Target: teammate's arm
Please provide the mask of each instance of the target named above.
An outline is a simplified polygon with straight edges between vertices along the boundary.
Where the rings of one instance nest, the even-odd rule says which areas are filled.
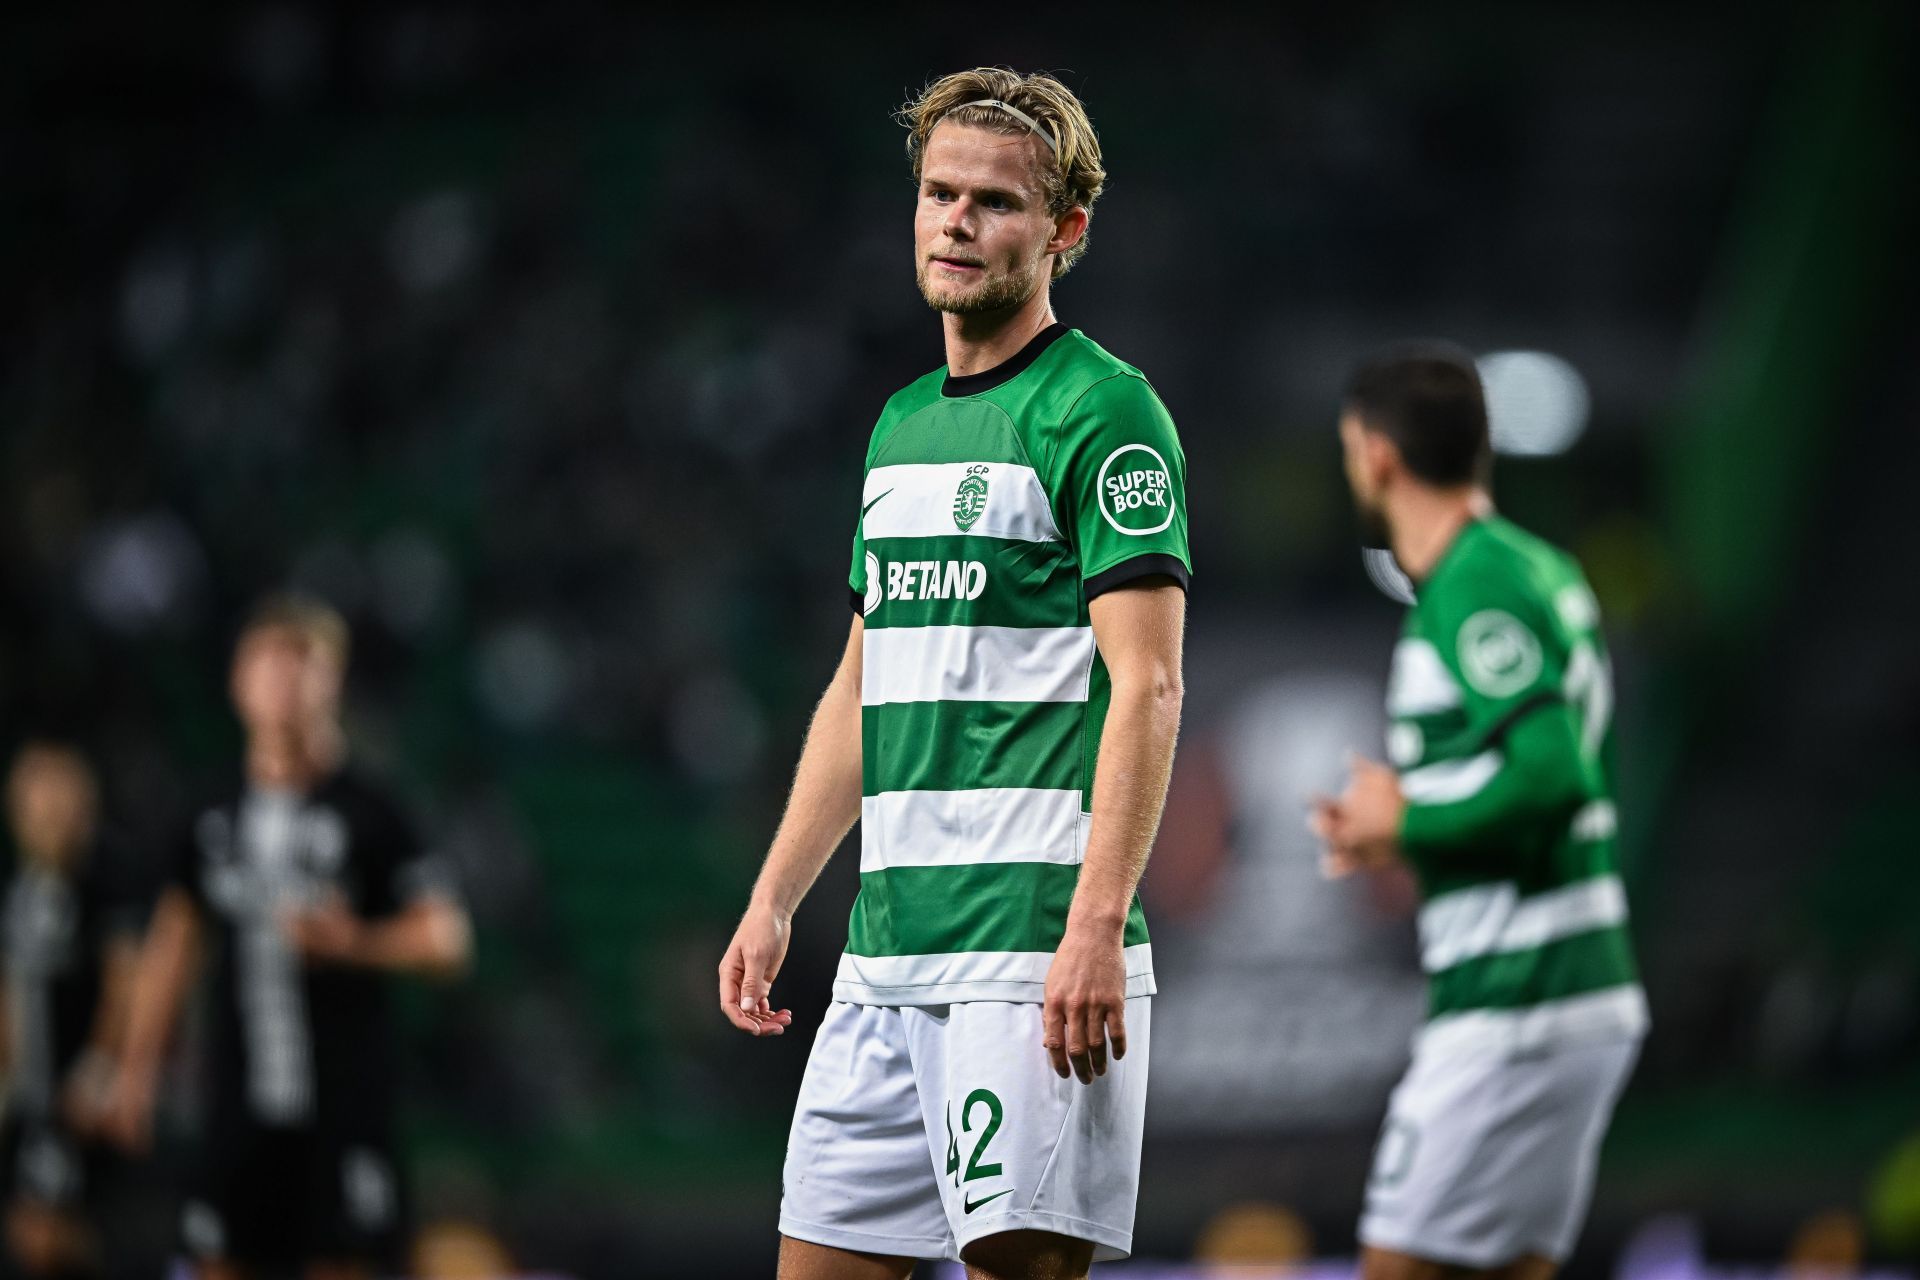
[[[1058,1075],[1076,1074],[1083,1083],[1105,1073],[1109,1043],[1116,1059],[1126,1051],[1124,929],[1133,898],[1159,824],[1174,753],[1183,695],[1181,658],[1186,592],[1165,578],[1147,578],[1097,596],[1088,605],[1095,640],[1111,678],[1111,699],[1104,723],[1092,794],[1092,825],[1064,935],[1046,980],[1043,1014],[1044,1042]]]
[[[792,918],[803,897],[859,815],[862,789],[861,686],[864,623],[855,617],[841,662],[814,712],[784,814],[755,885],[747,910],[719,966],[719,1002],[723,1013],[737,1028],[755,1035],[779,1035],[791,1021],[790,1011],[771,1008],[770,986],[782,965],[789,941]]]
[[[201,930],[198,909],[186,890],[170,885],[160,896],[140,952],[133,978],[119,1075],[107,1119],[108,1132],[123,1145],[142,1151],[150,1140],[152,1111],[162,1057],[190,978]]]

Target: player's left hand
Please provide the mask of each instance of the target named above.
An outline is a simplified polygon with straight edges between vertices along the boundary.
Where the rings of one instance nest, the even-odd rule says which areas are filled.
[[[1391,865],[1400,859],[1399,834],[1407,805],[1395,770],[1356,753],[1349,756],[1350,775],[1347,787],[1338,798],[1313,797],[1308,822],[1309,830],[1327,843],[1321,867],[1331,878]]]
[[[354,915],[340,896],[336,894],[326,898],[317,905],[289,912],[282,917],[282,925],[290,944],[312,963],[355,964],[361,956],[365,925]]]
[[[1071,1074],[1085,1084],[1106,1073],[1110,1045],[1113,1059],[1123,1058],[1126,1052],[1125,1007],[1125,960],[1121,934],[1076,927],[1070,923],[1050,967],[1045,985],[1043,1012],[1043,1042],[1056,1074],[1065,1079]]]

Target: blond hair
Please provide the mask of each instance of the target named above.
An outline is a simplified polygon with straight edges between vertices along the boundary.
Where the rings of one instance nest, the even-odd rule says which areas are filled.
[[[1003,67],[978,67],[932,80],[896,114],[908,131],[907,151],[914,180],[920,182],[927,143],[936,125],[946,121],[1015,136],[1032,132],[1020,119],[999,108],[977,104],[1000,101],[1033,119],[1043,131],[1044,163],[1042,181],[1049,213],[1058,218],[1077,206],[1090,213],[1106,182],[1098,138],[1082,103],[1060,80],[1043,73],[1024,75]],[[1055,257],[1051,277],[1061,278],[1085,252],[1089,241],[1085,234],[1072,246]]]
[[[340,613],[324,602],[311,597],[293,593],[270,595],[257,603],[241,628],[240,637],[242,642],[258,633],[266,631],[281,631],[293,633],[305,644],[322,652],[344,672],[350,655],[350,628]]]

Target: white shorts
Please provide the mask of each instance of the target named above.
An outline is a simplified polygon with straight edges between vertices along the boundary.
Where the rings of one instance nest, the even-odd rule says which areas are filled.
[[[1429,1260],[1477,1268],[1496,1267],[1530,1254],[1562,1262],[1571,1251],[1590,1205],[1597,1155],[1614,1107],[1637,1058],[1640,1041],[1636,1038],[1570,1046],[1531,1055],[1416,1050],[1412,1066],[1393,1094],[1376,1155],[1360,1229],[1361,1243]]]
[[[798,1100],[786,1156],[779,1230],[788,1237],[855,1251],[912,1257],[955,1259],[975,1239],[1011,1230],[1047,1231],[1094,1242],[1097,1261],[1128,1256],[1135,1214],[1148,1072],[1150,996],[1126,1000],[1127,1055],[1089,1085],[1055,1075],[1042,1044],[1042,1006],[1032,1003],[975,1002],[903,1008],[833,1002],[816,1036]]]

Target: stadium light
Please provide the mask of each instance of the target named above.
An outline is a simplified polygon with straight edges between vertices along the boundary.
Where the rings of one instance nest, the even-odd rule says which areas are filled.
[[[1541,351],[1503,351],[1486,354],[1477,361],[1485,390],[1492,443],[1496,453],[1512,456],[1546,457],[1564,452],[1583,434],[1588,422],[1591,400],[1587,385],[1577,370],[1563,358]]]

